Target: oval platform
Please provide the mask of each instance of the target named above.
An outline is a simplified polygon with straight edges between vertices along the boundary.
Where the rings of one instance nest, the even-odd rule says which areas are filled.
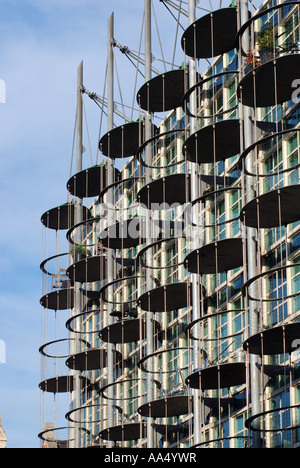
[[[100,432],[99,437],[103,440],[112,441],[116,442],[138,440],[143,439],[147,437],[147,422],[142,422],[140,423],[130,423],[122,425],[112,427],[104,430]]]
[[[152,312],[168,312],[184,308],[190,306],[192,303],[192,296],[191,285],[184,282],[185,283],[174,283],[151,290],[145,293],[138,299],[138,303],[143,311]]]
[[[240,153],[240,123],[238,119],[230,119],[218,122],[212,125],[206,126],[189,137],[184,143],[183,148],[189,161],[200,164],[205,163],[212,163],[224,160],[234,156]]]
[[[102,137],[99,143],[99,148],[103,155],[112,158],[112,159],[125,158],[135,155],[139,147],[144,141],[144,124],[141,122],[131,122],[113,129]],[[151,132],[156,133],[156,127],[154,125]]]
[[[150,112],[163,112],[175,109],[181,106],[185,91],[185,83],[188,84],[188,75],[186,70],[180,69],[170,71],[155,77],[142,86],[137,95],[137,102],[143,110]]]
[[[64,310],[73,309],[74,305],[74,291],[73,287],[68,289],[63,289],[51,292],[47,294],[41,298],[40,303],[44,308],[57,311],[58,310]]]
[[[182,205],[191,201],[190,192],[190,174],[175,174],[155,180],[141,189],[137,196],[139,202],[147,207],[153,204],[160,204],[164,203],[171,205],[177,203]],[[161,206],[157,208],[161,209]]]
[[[193,396],[182,395],[182,396],[169,397],[154,401],[150,403],[145,404],[138,409],[138,413],[144,417],[161,418],[165,418],[178,417],[182,415],[189,414],[193,412]]]
[[[87,283],[99,281],[106,279],[107,271],[107,257],[104,255],[100,256],[96,256],[88,257],[73,264],[67,270],[67,276],[74,282]]]
[[[275,58],[257,67],[244,77],[239,84],[238,89],[238,95],[241,100],[243,105],[251,107],[268,107],[281,104],[292,99],[292,95],[295,90],[294,81],[299,79],[300,55],[296,53]]]
[[[129,320],[124,320],[113,324],[108,327],[104,328],[99,334],[100,337],[104,342],[116,344],[137,342],[146,338],[146,319],[133,319]],[[160,324],[156,321],[154,321],[154,335],[160,332]]]
[[[110,226],[100,233],[99,239],[104,247],[112,249],[125,249],[135,247],[145,242],[145,236],[146,230],[145,219],[139,218],[133,218],[133,219],[122,221],[111,226]]]
[[[234,238],[232,239],[226,239],[206,245],[190,253],[185,260],[185,267],[190,273],[201,274],[215,274],[230,271],[243,265],[243,242],[241,238]]]
[[[183,51],[190,57],[199,59],[204,58],[212,58],[230,51],[235,48],[235,40],[237,32],[237,12],[236,8],[224,8],[210,13],[197,20],[184,32],[181,43]]]
[[[69,375],[67,376],[61,376],[45,380],[39,384],[39,388],[44,392],[56,394],[68,393],[72,393],[75,389],[75,384],[76,380],[74,376]],[[81,378],[81,388],[83,389],[89,385],[89,380],[85,378]]]
[[[209,185],[214,186],[218,185],[223,186],[227,185],[229,186],[232,184],[236,183],[238,180],[237,178],[231,177],[226,177],[210,175],[201,175],[200,178],[201,181]]]
[[[104,189],[107,185],[107,167],[103,165],[96,165],[80,172],[76,174],[69,180],[67,184],[67,188],[70,194],[77,197],[82,198],[97,197]],[[114,169],[114,180],[118,180],[120,177],[120,172],[116,169]]]
[[[246,226],[256,228],[272,228],[282,226],[299,221],[300,219],[300,185],[292,185],[268,192],[254,199],[243,208],[240,218],[241,220]]]
[[[69,357],[66,362],[67,367],[73,370],[82,371],[86,371],[99,370],[107,367],[107,351],[103,349],[95,349],[87,351]],[[121,354],[115,351],[114,356],[115,362],[121,361]]]
[[[56,207],[44,213],[41,218],[41,222],[46,228],[56,230],[56,231],[70,229],[75,223],[75,205],[71,203],[69,203]],[[91,217],[91,213],[87,208],[83,206],[82,208],[83,216],[83,220],[87,220]]]
[[[300,348],[300,323],[294,323],[292,324],[277,326],[263,331],[247,339],[242,347],[251,354],[260,355],[273,355],[290,354]]]
[[[202,370],[195,372],[189,376],[186,380],[186,384],[191,388],[196,389],[200,389],[200,384],[202,390],[214,390],[239,386],[246,384],[246,363],[226,363],[221,365],[212,366]]]

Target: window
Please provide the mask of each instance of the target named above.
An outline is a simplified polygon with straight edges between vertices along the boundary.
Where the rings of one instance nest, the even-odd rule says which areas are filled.
[[[289,18],[284,25],[284,29],[283,42],[284,50],[289,51],[297,50],[295,48],[295,47],[300,38],[299,33],[299,13],[297,10],[296,13]]]
[[[242,193],[241,191],[237,189],[230,192],[230,219],[240,218],[239,217],[242,207],[242,202],[241,197]],[[240,223],[239,219],[236,219],[231,225],[230,227],[231,231],[231,237],[235,237],[240,231]]]
[[[298,165],[299,163],[299,136],[298,132],[290,138],[287,143],[288,161],[288,168],[292,168]],[[299,168],[296,168],[295,170],[288,174],[289,185],[298,184],[299,182],[299,178],[300,174],[299,172]]]
[[[296,294],[300,292],[300,266],[295,265],[292,269],[291,281],[292,287],[292,294]],[[295,313],[299,311],[300,307],[300,296],[298,295],[294,297],[293,296],[292,302],[293,300],[293,313]],[[298,258],[294,259],[293,263],[298,264],[296,263],[300,264],[300,257],[296,257]]]
[[[288,314],[288,301],[283,299],[287,296],[287,279],[286,270],[282,269],[270,275],[266,280],[267,298],[269,300],[268,304],[269,312],[268,310],[269,324],[270,326],[274,326],[282,321],[287,318]]]
[[[235,418],[234,422],[235,426],[236,439],[235,442],[235,448],[244,448],[248,447],[247,432],[245,429],[245,422],[247,418],[247,414],[245,413]]]
[[[212,209],[211,214],[211,220],[210,224],[216,226],[212,228],[212,234],[213,240],[222,240],[226,238],[226,227],[225,220],[226,222],[225,203],[225,198],[223,197],[220,199],[215,201],[211,201],[212,206],[211,209]]]
[[[264,179],[264,192],[267,192],[271,190],[283,186],[283,175],[277,173],[282,171],[283,169],[282,147],[277,147],[268,158],[264,161],[264,173],[267,175],[274,174],[271,176],[269,176]]]
[[[271,448],[286,448],[291,446],[292,440],[292,431],[290,430],[281,431],[280,429],[285,428],[291,427],[291,410],[284,410],[275,412],[270,415],[270,426],[274,432],[270,433],[271,435]],[[280,410],[280,408],[285,408],[290,406],[290,392],[286,392],[276,396],[272,398],[272,401],[274,409]]]

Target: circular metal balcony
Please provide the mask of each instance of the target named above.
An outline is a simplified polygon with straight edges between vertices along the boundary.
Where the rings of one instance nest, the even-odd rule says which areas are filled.
[[[137,197],[139,202],[148,208],[155,209],[163,209],[164,204],[168,205],[168,210],[172,204],[185,204],[191,202],[190,189],[190,182],[191,176],[188,174],[176,174],[158,179],[144,186],[139,192]]]
[[[146,319],[131,319],[129,320],[123,320],[113,324],[107,327],[100,331],[99,335],[102,340],[107,343],[120,344],[130,343],[137,342],[143,340],[147,338],[146,327]],[[161,331],[160,324],[156,321],[154,321],[154,334],[157,335]]]
[[[193,397],[185,395],[178,396],[168,397],[153,401],[145,404],[138,409],[139,414],[144,417],[157,418],[171,418],[193,413]]]
[[[180,69],[178,70],[174,70],[167,72],[155,77],[143,85],[139,91],[138,90],[137,99],[138,105],[145,111],[157,113],[162,112],[166,112],[177,108],[181,106],[183,97],[185,93],[185,88],[188,83],[188,70]]]
[[[245,341],[244,346],[245,351],[247,351],[251,354],[266,356],[286,354],[290,354],[298,350],[300,346],[300,323],[292,323],[289,324],[278,326],[265,330],[251,337]]]
[[[41,222],[46,228],[58,231],[70,229],[75,224],[76,212],[75,204],[71,203],[68,203],[52,209],[44,213],[41,218]],[[83,220],[88,220],[91,216],[90,210],[83,206],[82,208],[83,216]]]
[[[183,148],[188,161],[199,164],[208,163],[214,163],[222,161],[237,155],[241,152],[240,135],[240,121],[237,119],[229,119],[227,120],[223,120],[210,125],[205,126],[190,136],[184,143]]]
[[[235,40],[237,32],[237,12],[236,8],[224,8],[212,12],[202,17],[195,22],[184,32],[181,43],[184,53],[190,57],[195,59],[208,58],[212,58],[230,51],[235,48]]]
[[[108,428],[100,432],[99,437],[103,440],[117,442],[133,441],[136,440],[145,439],[147,436],[147,422],[142,422],[138,423],[132,422],[134,423],[129,423],[121,425]]]
[[[222,240],[208,244],[190,253],[186,258],[184,263],[187,270],[191,273],[203,275],[204,274],[216,274],[235,269],[243,265],[243,240],[240,238],[235,238],[229,239]]]
[[[137,122],[131,122],[115,128],[102,137],[99,144],[100,151],[106,156],[113,159],[125,158],[136,155],[137,150],[144,140],[145,126],[144,122],[141,121]],[[152,132],[154,135],[158,129],[152,124]]]
[[[138,305],[143,311],[150,312],[169,312],[188,307],[192,305],[192,295],[191,284],[187,282],[180,282],[176,283],[173,283],[158,287],[143,294],[138,299]]]
[[[80,353],[71,356],[67,359],[66,364],[70,369],[80,371],[86,371],[101,370],[107,367],[107,351],[104,349],[94,349]],[[118,366],[122,358],[121,354],[115,350],[114,355],[114,365]]]
[[[80,198],[84,198],[97,197],[104,189],[107,185],[107,167],[103,165],[96,165],[80,172],[71,177],[67,184],[67,188],[70,194],[76,197]],[[114,169],[114,180],[118,180],[120,177],[120,173],[118,169]]]
[[[247,363],[235,362],[233,363],[224,363],[209,367],[195,372],[186,379],[186,383],[189,389],[190,388],[201,390],[218,390],[227,388],[236,387],[246,384],[247,368]]]

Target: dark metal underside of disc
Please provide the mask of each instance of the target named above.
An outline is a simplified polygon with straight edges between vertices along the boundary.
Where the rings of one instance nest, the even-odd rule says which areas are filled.
[[[133,219],[120,222],[114,225],[110,226],[106,229],[100,234],[100,239],[103,246],[108,248],[115,249],[123,249],[135,247],[145,242],[145,220],[140,218],[133,218]]]
[[[231,177],[227,177],[208,175],[201,175],[200,177],[203,182],[209,185],[215,186],[216,185],[222,185],[220,186],[230,185],[234,183],[239,179]]]
[[[262,195],[248,203],[243,209],[241,216],[241,221],[245,222],[245,226],[257,228],[272,228],[285,225],[296,222],[300,219],[300,185],[294,185],[274,190]]]
[[[173,425],[153,424],[152,425],[152,426],[159,435],[165,436],[171,434],[177,434],[188,433],[188,428],[184,426],[184,424]]]
[[[131,423],[122,425],[109,428],[100,432],[99,437],[104,440],[113,441],[115,442],[120,441],[129,441],[143,439],[147,437],[147,431],[146,422],[140,423]]]
[[[73,287],[68,289],[63,289],[51,292],[43,297],[42,297],[40,301],[41,305],[47,309],[54,310],[63,310],[72,309],[74,306],[74,291]]]
[[[70,375],[66,376],[61,376],[54,378],[48,379],[40,383],[39,387],[42,391],[55,394],[70,393],[74,391],[75,387],[75,377]],[[83,389],[88,385],[89,381],[85,378],[81,378],[81,385]]]
[[[288,375],[291,373],[289,372],[297,371],[298,377],[299,375],[299,369],[294,368],[290,366],[278,365],[266,365],[260,366],[262,365],[257,365],[257,366],[260,370],[263,369],[264,376],[265,375],[271,378],[272,378],[283,375]]]
[[[88,257],[70,266],[67,271],[67,274],[70,279],[75,282],[86,283],[101,281],[107,279],[107,257],[104,255],[100,256],[96,256]],[[123,267],[132,266],[134,265],[134,260],[128,259],[116,258],[115,261],[116,276]],[[84,294],[88,296],[86,297],[94,298],[94,294],[90,292]]]
[[[244,105],[252,107],[267,107],[286,102],[292,99],[292,94],[296,88],[293,85],[294,81],[299,79],[300,58],[300,54],[289,54],[267,62],[256,68],[246,75],[241,81],[238,88],[238,93]]]
[[[287,324],[288,325],[271,328],[249,338],[244,344],[244,349],[249,351],[251,354],[260,355],[272,355],[289,354],[296,350],[300,343],[300,323]]]
[[[106,166],[94,166],[74,175],[68,182],[67,187],[68,191],[74,196],[81,198],[96,197],[106,188],[107,184],[107,170]],[[120,172],[116,169],[114,169],[114,181],[118,180],[120,176]]]
[[[175,109],[181,106],[185,91],[185,80],[187,80],[187,75],[185,70],[179,69],[181,70],[173,70],[158,76],[143,85],[141,89],[138,91],[137,100],[142,109],[151,112],[163,112]]]
[[[146,218],[133,218],[131,219],[120,222],[108,227],[100,234],[99,238],[103,246],[107,248],[119,250],[135,247],[146,242]],[[166,239],[174,236],[174,233],[182,232],[184,228],[184,223],[180,221],[166,221],[151,219],[151,236],[148,237],[154,242],[159,239]]]
[[[107,367],[107,351],[103,349],[98,350],[92,350],[85,352],[80,353],[69,357],[67,361],[66,360],[66,365],[71,369],[81,371],[86,371],[99,370]],[[114,355],[115,360],[120,360],[121,356],[119,352],[115,352],[115,357]]]
[[[98,256],[88,257],[70,266],[67,271],[67,275],[72,281],[84,283],[100,281],[106,279],[107,269],[107,257],[103,255],[104,256]]]
[[[129,343],[136,342],[142,340],[146,338],[146,320],[133,319],[131,320],[124,320],[113,324],[108,327],[104,328],[100,333],[100,337],[104,342],[117,344],[118,343]],[[160,324],[156,321],[154,321],[154,335],[160,331]]]
[[[198,58],[212,58],[230,51],[235,48],[235,40],[237,32],[237,10],[234,8],[224,8],[211,13],[199,19],[186,30],[182,38],[182,47],[184,51],[189,57]]]
[[[113,159],[129,157],[135,155],[138,149],[144,141],[144,124],[140,122],[132,122],[127,124],[123,125],[112,130],[102,137],[100,141],[99,146],[100,150],[104,155]],[[157,128],[153,125],[153,133],[155,130]]]
[[[221,161],[234,156],[240,153],[240,124],[238,119],[230,119],[217,122],[216,124],[207,126],[193,134],[186,140],[183,147],[186,151],[187,159],[192,162],[200,163],[212,163]]]
[[[190,202],[190,176],[185,174],[175,174],[170,176],[156,180],[142,188],[138,195],[141,203],[148,207],[152,204],[160,204],[165,203],[169,205],[175,203],[184,204]]]
[[[228,388],[242,385],[246,383],[246,367],[245,363],[228,363],[226,364],[222,364],[218,366],[213,366],[194,373],[189,376],[186,381],[187,385],[194,389],[199,389],[201,384],[201,390],[212,390],[221,388]]]
[[[142,310],[150,312],[168,312],[184,308],[191,304],[192,302],[191,288],[189,284],[185,283],[174,283],[168,285],[157,288],[145,293],[138,299],[138,303],[139,303]]]
[[[243,241],[239,238],[235,238],[231,239],[228,239],[206,245],[190,253],[185,260],[185,266],[190,273],[201,274],[215,274],[225,272],[242,266],[243,262]]]
[[[142,406],[138,409],[139,414],[145,417],[160,418],[169,418],[189,414],[193,412],[193,397],[184,395],[185,396],[178,396],[166,398],[154,401],[146,404]]]
[[[45,226],[50,229],[59,230],[65,230],[70,228],[75,225],[75,204],[66,204],[52,209],[43,214],[41,220],[44,225]],[[91,218],[91,213],[86,207],[82,207],[83,217],[83,221],[87,220],[87,219]]]

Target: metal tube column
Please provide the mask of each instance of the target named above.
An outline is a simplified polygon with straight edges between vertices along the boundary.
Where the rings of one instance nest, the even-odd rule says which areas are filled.
[[[114,30],[114,12],[110,17],[108,23],[108,106],[107,129],[108,132],[113,129],[114,118],[114,54],[113,50]],[[114,381],[114,345],[109,343],[107,344],[108,384],[112,384]],[[111,249],[107,249],[107,282],[110,283],[114,281],[114,251]],[[114,424],[114,412],[113,391],[113,387],[108,388],[108,427],[112,427]],[[114,173],[113,160],[108,156],[107,163],[107,185],[109,186],[113,184]],[[112,208],[113,206],[113,190],[111,189],[108,193],[108,225],[112,225],[114,220]],[[112,309],[113,294],[109,290],[108,297],[109,302],[108,307],[108,325],[113,324],[113,317],[110,316]],[[108,448],[113,447],[113,442],[108,442]]]
[[[201,412],[200,391],[195,390],[194,395],[194,444],[198,444],[202,442],[201,437]],[[191,274],[192,288],[192,297],[193,317],[195,321],[201,317],[200,305],[200,288],[199,275]],[[199,198],[198,164],[194,163],[189,163],[189,169],[191,173],[191,200],[193,201]],[[194,342],[193,347],[193,354],[194,368],[198,370],[201,366],[200,358],[201,356],[200,344],[200,340]],[[196,63],[195,59],[191,58],[189,60],[189,87],[192,88],[196,83]],[[189,0],[188,8],[189,18],[189,25],[192,25],[196,20],[196,0]],[[191,230],[196,229],[196,233],[194,232],[191,248],[196,249],[201,246],[199,227],[190,226]],[[190,107],[192,115],[196,115],[197,102],[195,93],[192,93],[190,100]],[[196,130],[196,118],[190,118],[190,134],[192,135]],[[195,336],[199,339],[199,329],[195,329]]]
[[[145,66],[145,79],[147,83],[152,77],[152,7],[151,0],[145,0]],[[147,354],[150,355],[154,353],[154,328],[153,315],[151,312],[147,313],[146,324],[147,348]],[[147,383],[148,401],[152,402],[154,399],[154,384],[152,370],[153,372],[153,362],[150,360],[149,370],[150,372],[147,377]],[[155,448],[154,430],[153,428],[154,418],[147,418],[147,448]],[[150,246],[152,242],[151,215],[152,213],[150,208],[147,213],[146,218],[146,244]],[[151,113],[147,111],[145,114],[145,141],[149,140],[151,137],[152,122]],[[151,166],[151,151],[149,145],[147,145],[145,158],[148,166]],[[147,167],[145,177],[146,175],[146,184],[149,184],[152,180],[152,172],[151,168]],[[151,289],[151,274],[148,267],[146,274],[147,290]],[[151,252],[151,248],[147,255],[147,263],[150,267],[152,263]]]
[[[258,365],[258,357],[254,355],[250,355],[250,377],[251,393],[252,415],[260,414],[260,373]],[[256,261],[257,255],[256,230],[252,228],[246,228],[247,245],[248,267],[248,280],[257,275],[257,265]],[[252,145],[254,141],[254,128],[252,123],[253,111],[250,107],[242,106],[243,123],[244,131],[244,149]],[[256,302],[249,300],[249,333],[251,337],[259,332],[259,314],[256,306]],[[246,176],[245,184],[246,192],[246,202],[253,200],[256,196],[255,186],[254,185],[255,181],[253,177]],[[248,0],[240,0],[240,14],[241,26],[247,22],[249,18],[249,9]],[[260,436],[260,432],[253,432],[253,448],[260,448],[261,444]],[[244,33],[243,44],[244,50],[249,50],[250,46],[250,36]],[[247,160],[247,167],[248,171],[253,173],[253,159],[250,154]],[[253,297],[257,297],[255,283],[249,289],[249,294]]]
[[[77,75],[77,150],[76,167],[77,173],[82,172],[83,135],[83,102],[82,98],[83,80],[83,63],[82,61],[78,68]],[[81,375],[80,371],[74,371],[75,385],[75,389],[73,397],[73,403],[75,408],[81,408],[81,381],[80,377]],[[80,283],[75,281],[74,287],[75,291],[75,300],[74,315],[77,316],[81,313],[81,298]],[[75,198],[75,224],[81,223],[83,219],[82,206],[82,200],[79,198]],[[74,437],[74,444],[76,449],[81,447],[81,439],[80,428],[76,427]],[[74,337],[75,349],[73,355],[81,352],[79,335],[77,332]],[[82,242],[82,229],[76,229],[75,245],[80,245]],[[75,324],[75,330],[80,331],[80,320],[78,318]],[[76,252],[74,258],[74,262],[78,261],[78,254]]]

